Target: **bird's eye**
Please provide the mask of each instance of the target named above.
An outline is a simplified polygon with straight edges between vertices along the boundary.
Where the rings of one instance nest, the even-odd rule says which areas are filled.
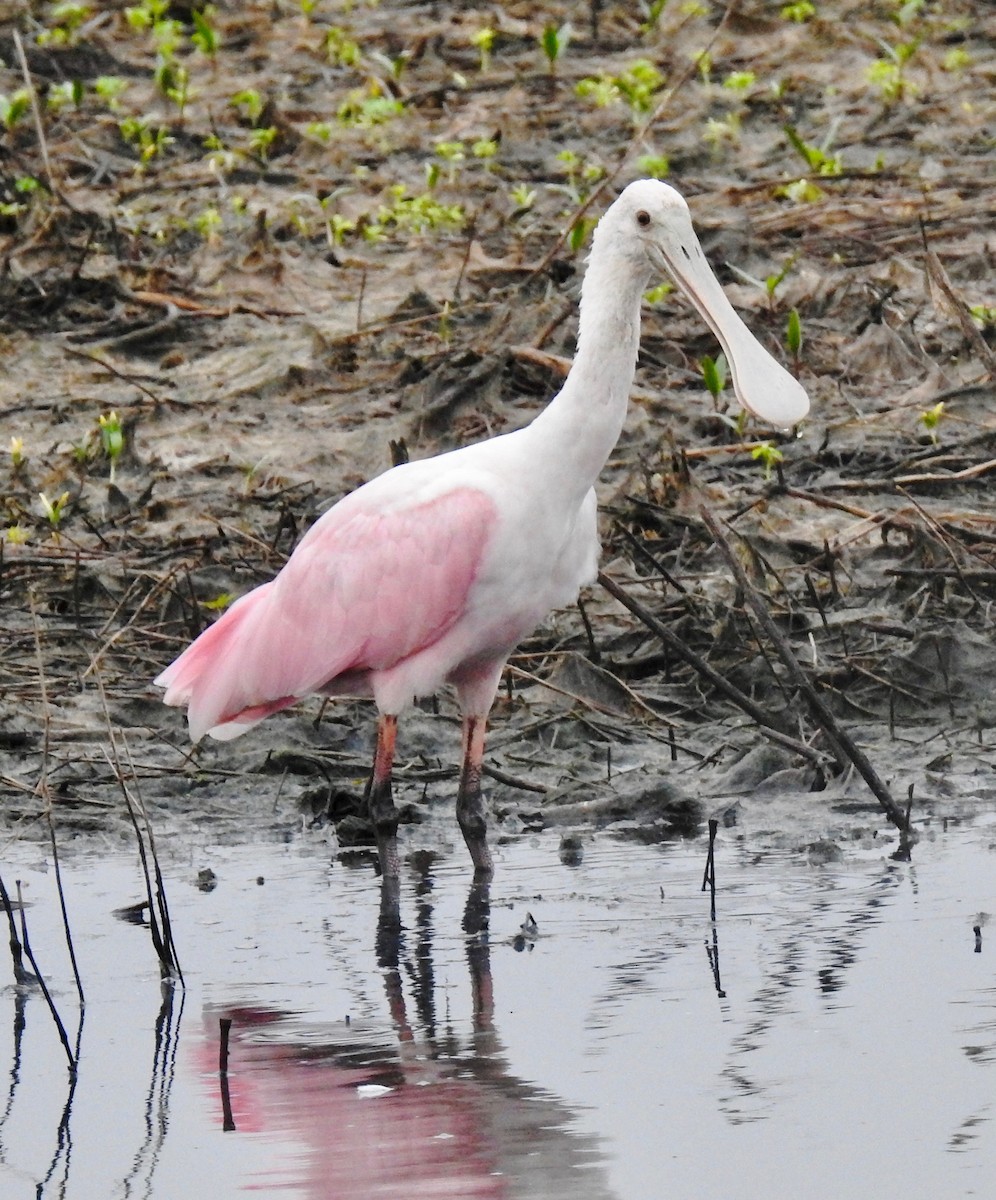
[[[641,227],[645,228],[649,226],[651,222],[650,214],[644,210],[637,211],[636,218],[637,222]]]

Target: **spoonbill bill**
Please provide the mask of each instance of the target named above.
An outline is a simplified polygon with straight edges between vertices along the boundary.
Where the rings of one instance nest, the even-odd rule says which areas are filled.
[[[240,598],[157,677],[166,705],[186,705],[191,738],[232,739],[308,694],[373,696],[379,715],[368,805],[385,877],[398,875],[397,813],[390,788],[398,718],[417,699],[452,684],[462,715],[462,764],[456,802],[457,818],[477,874],[492,872],[481,783],[486,724],[509,653],[555,608],[569,605],[596,576],[599,544],[594,483],[621,433],[636,365],[643,293],[664,273],[670,275],[715,334],[725,353],[736,395],[746,410],[777,426],[791,426],[806,415],[810,403],[801,385],[759,344],[735,312],[707,263],[682,196],[663,181],[639,180],[627,186],[600,218],[582,285],[575,360],[561,389],[540,414],[524,428],[434,457],[393,467],[341,499],[311,527],[277,576]]]

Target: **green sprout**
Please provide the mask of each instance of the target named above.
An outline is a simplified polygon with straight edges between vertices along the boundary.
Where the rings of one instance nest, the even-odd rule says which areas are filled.
[[[959,73],[972,66],[972,55],[962,47],[954,47],[946,53],[942,62],[942,67],[946,72]]]
[[[738,145],[741,137],[741,121],[739,113],[731,112],[724,118],[709,118],[702,136],[704,141],[710,144],[717,153],[723,145]]]
[[[670,173],[670,163],[667,155],[653,154],[641,155],[637,160],[637,166],[644,176],[657,179],[663,179]]]
[[[764,478],[766,482],[770,479],[774,468],[784,460],[784,453],[770,441],[761,441],[751,452],[751,458],[763,464]]]
[[[102,448],[110,463],[110,482],[114,484],[117,461],[123,451],[125,442],[122,424],[118,413],[113,410],[107,414],[98,416],[98,423]]]
[[[780,271],[767,275],[765,282],[765,288],[770,306],[774,305],[777,290],[791,271],[798,257],[798,254],[792,254],[785,261]]]
[[[647,303],[652,304],[657,304],[674,291],[674,286],[666,281],[650,289],[644,293],[644,298]]]
[[[174,141],[167,129],[161,126],[154,130],[144,118],[130,117],[122,120],[119,124],[119,130],[124,140],[131,143],[138,149],[140,162],[138,168],[140,170]]]
[[[547,24],[538,40],[542,50],[547,60],[550,73],[554,73],[559,59],[566,50],[571,39],[572,31],[571,25],[566,23],[558,28],[555,24]]]
[[[792,308],[787,320],[785,343],[787,348],[793,359],[794,363],[798,367],[803,340],[802,323],[797,309]]]
[[[534,204],[536,197],[536,191],[529,188],[528,184],[524,183],[519,183],[513,188],[509,194],[512,202],[520,213],[529,210]]]
[[[217,235],[223,224],[223,219],[218,207],[209,204],[192,218],[191,225],[204,241],[214,244],[218,239]]]
[[[983,304],[970,306],[969,313],[973,320],[981,330],[996,327],[996,306],[991,306]]]
[[[929,434],[932,442],[936,445],[939,440],[938,429],[945,412],[945,404],[942,400],[931,408],[921,413],[919,419],[924,428]]]
[[[70,106],[78,108],[83,100],[84,92],[83,83],[79,80],[67,80],[50,86],[46,100],[46,107],[51,111],[57,113]]]
[[[330,62],[336,65],[344,67],[355,67],[361,60],[361,51],[359,45],[342,28],[333,26],[327,31],[324,40],[325,52]]]
[[[480,56],[480,71],[483,72],[487,70],[490,64],[491,53],[495,36],[495,29],[488,27],[482,27],[474,32],[471,36],[471,44],[477,48]]]
[[[92,10],[89,5],[73,3],[56,4],[51,13],[52,26],[40,32],[36,39],[38,46],[68,46],[76,43],[78,30],[92,16]]]
[[[728,378],[728,366],[725,354],[721,353],[714,359],[707,355],[703,356],[700,365],[702,376],[706,387],[714,401],[718,404],[721,394],[726,386]]]
[[[0,122],[8,131],[12,129],[31,112],[31,93],[26,89],[21,88],[9,95],[0,93]]]
[[[57,532],[59,528],[65,508],[69,501],[70,493],[65,490],[57,499],[51,500],[45,492],[40,492],[38,496],[42,509],[43,514],[49,522],[53,529]]]
[[[813,172],[823,177],[835,177],[841,175],[842,163],[839,155],[829,155],[830,135],[820,148],[806,142],[792,125],[787,124],[782,128],[790,144]]]
[[[93,83],[93,90],[107,105],[112,112],[118,108],[117,100],[128,87],[127,81],[117,76],[100,76]]]
[[[372,95],[361,90],[352,90],[337,110],[337,119],[344,125],[356,128],[371,128],[385,123],[401,115],[404,111],[404,105],[402,101],[392,96],[383,95],[378,85]]]
[[[256,127],[249,131],[248,140],[249,148],[261,161],[266,162],[268,158],[270,150],[278,135],[278,129],[274,126]]]
[[[809,0],[797,0],[797,2],[784,5],[780,11],[783,19],[800,24],[808,21],[816,15],[816,6]]]
[[[222,592],[212,599],[203,602],[203,606],[209,610],[214,611],[222,611],[230,606],[235,601],[235,594],[228,592]]]
[[[569,231],[568,243],[572,251],[576,254],[585,246],[592,231],[597,223],[594,219],[582,216],[574,222]]]
[[[756,79],[754,72],[747,70],[730,72],[723,80],[723,87],[732,91],[747,91],[755,85]]]
[[[881,42],[885,54],[871,63],[866,70],[866,78],[873,87],[877,88],[883,101],[887,105],[915,95],[919,89],[917,85],[906,77],[905,70],[906,65],[916,52],[919,46],[919,38],[892,46]]]
[[[199,51],[210,58],[214,58],[220,46],[220,37],[217,30],[211,23],[210,19],[215,13],[214,7],[210,5],[202,9],[192,8],[191,13],[194,29],[190,36],[191,41]]]
[[[12,469],[16,472],[22,468],[26,460],[23,438],[16,436],[11,436],[10,443],[10,452]]]
[[[29,531],[18,523],[15,523],[7,528],[4,536],[6,541],[11,545],[21,545],[27,543],[29,536]]]
[[[244,89],[230,96],[229,105],[239,111],[240,115],[249,120],[251,124],[256,125],[260,119],[266,106],[266,102],[263,96],[255,89]]]

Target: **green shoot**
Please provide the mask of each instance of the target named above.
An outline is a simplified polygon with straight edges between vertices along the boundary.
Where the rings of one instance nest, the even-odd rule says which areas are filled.
[[[752,450],[751,457],[763,465],[764,477],[765,481],[770,480],[774,467],[784,461],[784,453],[770,441],[763,441]]]
[[[790,3],[783,6],[781,10],[782,19],[797,23],[804,23],[816,16],[816,6],[809,0],[797,0],[797,2]]]
[[[490,64],[491,53],[495,36],[495,29],[488,27],[484,27],[475,31],[471,36],[471,44],[477,48],[480,56],[480,71],[485,72]]]
[[[792,125],[787,124],[782,128],[790,144],[812,171],[820,176],[829,177],[840,176],[842,169],[842,163],[839,155],[832,156],[828,153],[829,139],[819,148],[806,142]]]
[[[774,305],[777,290],[793,268],[798,256],[797,254],[792,254],[785,261],[780,271],[766,276],[765,287],[770,307]]]
[[[641,155],[637,160],[637,166],[643,175],[650,178],[662,179],[666,178],[670,171],[670,163],[667,155],[653,154]]]
[[[65,508],[70,498],[70,493],[66,490],[56,499],[52,501],[44,491],[38,494],[43,514],[49,522],[54,531],[58,531]]]
[[[728,376],[728,366],[725,354],[721,353],[714,359],[707,355],[703,356],[700,365],[704,383],[714,401],[718,404],[721,394],[726,387]]]
[[[278,129],[274,126],[256,127],[249,131],[248,140],[250,151],[258,157],[264,164],[268,159],[270,150],[278,135]]]
[[[803,340],[802,325],[800,316],[796,308],[791,308],[787,321],[785,342],[786,347],[793,359],[794,363],[798,367]]]
[[[215,58],[220,45],[220,37],[214,26],[210,23],[210,19],[214,14],[214,6],[208,6],[202,10],[192,7],[191,14],[195,30],[189,37],[199,51],[210,58]]]
[[[212,599],[203,602],[204,607],[212,611],[222,611],[230,606],[235,601],[235,594],[227,592],[222,592]]]
[[[100,76],[93,83],[93,90],[106,104],[111,111],[116,111],[118,107],[117,100],[128,87],[127,81],[117,76]]]
[[[113,410],[106,415],[99,415],[98,422],[102,449],[110,462],[110,482],[114,484],[116,464],[124,448],[124,434],[120,416]]]
[[[155,130],[142,118],[130,117],[119,122],[119,130],[124,140],[133,144],[139,150],[139,170],[175,141],[166,128],[160,127]]]
[[[26,460],[23,438],[16,436],[11,436],[10,443],[10,452],[12,469],[15,473],[22,468]]]
[[[936,445],[939,440],[938,429],[945,412],[945,405],[942,401],[920,414],[919,421],[930,436],[932,442]]]
[[[84,94],[83,83],[79,80],[68,80],[52,85],[49,89],[45,105],[51,112],[60,112],[65,108],[71,106],[78,108],[82,101]]]
[[[915,95],[919,90],[917,85],[906,77],[905,70],[906,64],[915,54],[919,46],[919,39],[915,37],[912,41],[891,46],[881,42],[885,55],[871,62],[866,71],[866,78],[870,84],[878,90],[882,100],[887,105]]]
[[[11,545],[21,545],[27,543],[29,536],[29,531],[19,524],[13,524],[7,528],[4,536],[7,543]]]
[[[586,217],[580,217],[571,227],[568,238],[569,247],[575,254],[581,251],[585,245],[596,223],[594,219]]]
[[[38,45],[45,46],[68,46],[76,43],[78,30],[92,16],[92,10],[87,4],[63,3],[55,5],[50,15],[52,23],[51,27],[40,32],[36,39]]]
[[[341,27],[331,27],[325,35],[325,52],[330,62],[341,67],[354,67],[359,64],[361,57],[361,51],[359,45]]]
[[[723,87],[732,91],[747,91],[755,85],[756,79],[754,72],[748,70],[731,72],[723,79]]]
[[[242,116],[249,120],[251,124],[256,125],[260,119],[266,106],[266,102],[262,95],[255,89],[244,89],[232,95],[229,101],[230,106],[237,109]]]
[[[31,112],[31,93],[26,89],[19,89],[8,96],[0,92],[0,122],[8,131],[12,129]]]
[[[644,300],[650,304],[655,304],[660,302],[667,296],[673,292],[674,286],[670,283],[664,282],[644,292]]]
[[[554,73],[559,59],[566,50],[571,38],[572,30],[570,24],[565,24],[559,27],[553,24],[547,24],[539,38],[541,48],[547,60],[550,73]]]
[[[533,206],[536,198],[536,191],[529,188],[528,184],[524,183],[519,183],[510,192],[510,198],[516,209],[520,213],[527,211]]]

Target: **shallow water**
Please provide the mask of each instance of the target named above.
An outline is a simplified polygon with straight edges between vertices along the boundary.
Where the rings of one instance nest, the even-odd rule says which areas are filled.
[[[907,863],[870,850],[818,868],[793,855],[754,851],[723,833],[717,848],[718,913],[714,927],[701,888],[705,851],[702,842],[648,847],[596,836],[577,867],[561,864],[556,835],[517,840],[497,848],[498,870],[488,898],[471,890],[463,857],[405,863],[398,932],[369,866],[330,865],[327,847],[315,840],[215,849],[186,863],[168,859],[169,896],[186,988],[162,992],[147,932],[111,914],[142,894],[132,855],[73,856],[63,871],[87,1001],[77,1086],[70,1096],[64,1055],[40,993],[0,990],[0,1196],[169,1199],[196,1196],[550,1198],[828,1198],[990,1196],[996,1172],[996,973],[985,913],[996,911],[995,823],[985,819],[922,840]],[[32,943],[73,1039],[76,994],[63,947],[53,878],[38,847],[17,846],[6,854],[5,878],[24,880]],[[218,1075],[220,1017],[233,1018],[228,1079]],[[208,864],[219,878],[212,892],[196,888],[196,870]],[[538,924],[535,938],[519,934],[529,912]],[[464,934],[487,918],[491,935]]]

